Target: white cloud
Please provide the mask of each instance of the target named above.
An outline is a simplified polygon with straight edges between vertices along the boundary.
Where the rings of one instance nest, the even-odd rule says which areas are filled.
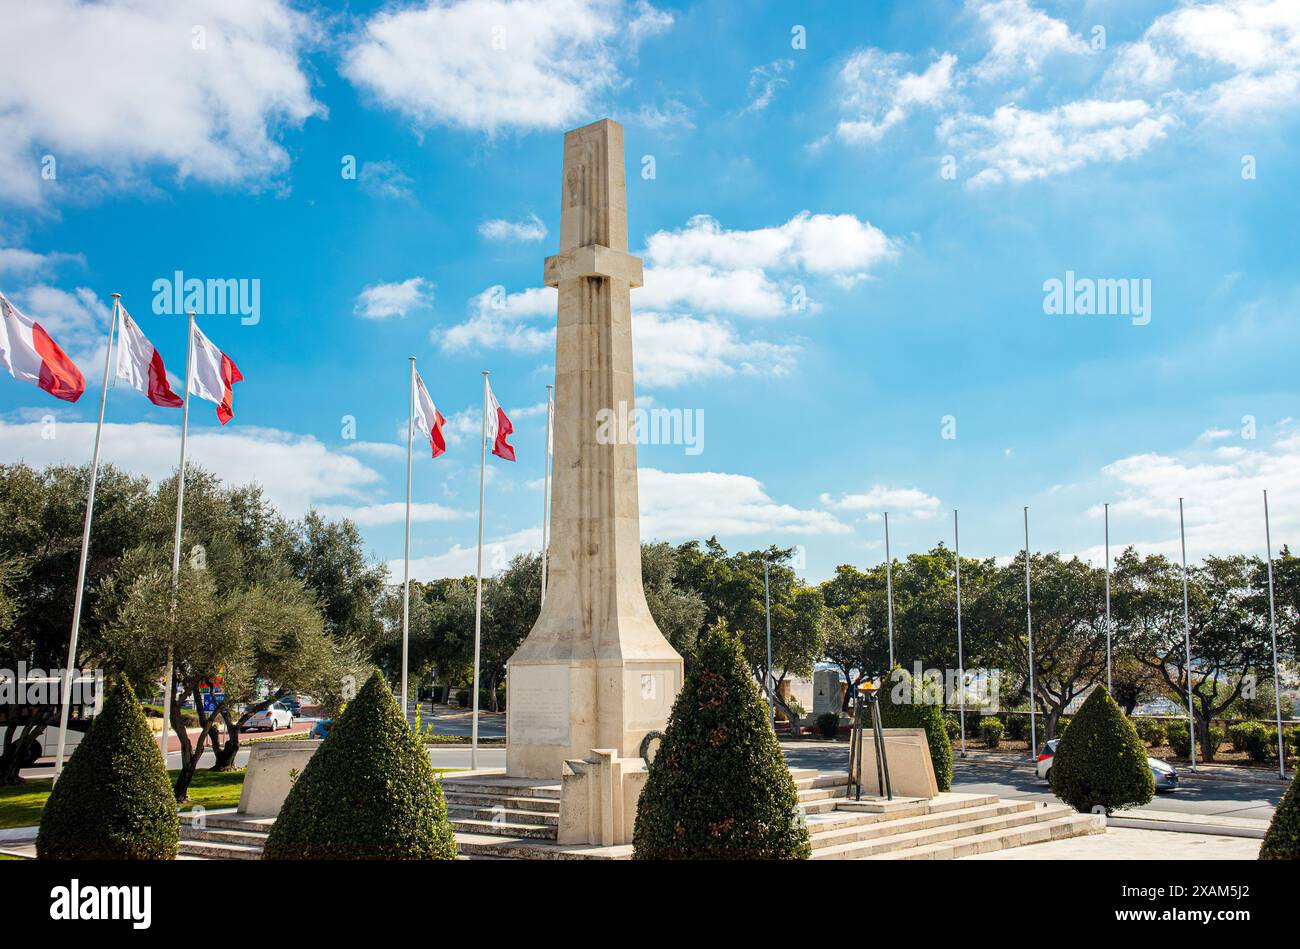
[[[757,479],[744,475],[719,472],[696,472],[674,473],[644,467],[638,471],[643,540],[697,537],[703,532],[726,537],[792,534],[840,534],[849,532],[850,528],[825,511],[798,508],[774,501]]]
[[[1183,496],[1189,563],[1208,555],[1246,554],[1259,556],[1263,551],[1263,490],[1270,490],[1274,552],[1285,542],[1295,546],[1300,533],[1300,506],[1285,489],[1300,482],[1300,431],[1285,421],[1275,428],[1276,436],[1269,445],[1249,441],[1228,445],[1199,442],[1185,451],[1171,454],[1145,453],[1123,457],[1101,469],[1106,492],[1116,497],[1110,502],[1113,554],[1117,543],[1136,545],[1141,551],[1179,557],[1178,498]],[[1084,552],[1099,562],[1105,558],[1100,547]],[[1093,518],[1102,518],[1101,504],[1088,511]]]
[[[6,3],[0,39],[0,200],[36,207],[55,189],[72,187],[85,193],[138,184],[155,165],[169,169],[182,181],[190,178],[222,184],[257,183],[286,169],[289,156],[278,138],[279,130],[323,113],[299,64],[305,46],[314,40],[311,20],[280,0],[102,0],[45,0],[39,3]],[[48,153],[57,161],[58,178],[43,181],[41,160]],[[196,24],[202,24],[204,49],[194,49]]]
[[[752,68],[747,88],[748,101],[743,112],[755,112],[764,110],[773,100],[778,90],[790,83],[784,75],[794,69],[793,59],[784,58],[775,60],[766,64]]]
[[[841,140],[851,143],[878,142],[885,133],[919,108],[937,108],[943,105],[953,88],[956,57],[948,53],[943,54],[921,73],[903,71],[908,57],[898,53],[887,53],[877,48],[867,48],[854,52],[841,68],[838,79],[841,109],[851,117],[840,121],[835,132]]]
[[[373,16],[345,54],[342,73],[384,105],[400,112],[421,128],[444,125],[487,132],[555,128],[590,118],[599,96],[620,82],[619,58],[645,37],[669,28],[672,17],[643,2],[631,8],[619,0],[461,0],[379,12]]]
[[[941,500],[916,488],[900,488],[877,483],[864,492],[843,494],[837,498],[825,493],[818,498],[822,505],[832,510],[867,513],[871,520],[885,511],[898,516],[926,520],[935,518],[940,514]]]
[[[517,222],[512,222],[502,219],[485,220],[478,228],[479,234],[486,239],[498,241],[540,242],[546,238],[548,231],[545,225],[535,213],[530,213],[527,218]]]
[[[474,576],[477,568],[477,545],[454,544],[447,552],[431,556],[413,557],[411,561],[411,578],[423,582],[446,577]],[[513,556],[523,553],[538,553],[541,549],[541,529],[536,527],[485,541],[483,569],[485,575],[495,574],[506,567]],[[396,559],[388,562],[389,575],[401,578],[404,568],[404,560]]]
[[[332,518],[349,518],[362,528],[393,524],[405,524],[406,504],[402,501],[356,506],[324,504],[316,507],[324,516]],[[458,510],[430,502],[413,502],[411,506],[411,520],[418,523],[441,522],[463,519],[473,516],[472,512]]]
[[[40,324],[53,339],[79,366],[88,379],[94,376],[87,368],[100,365],[103,360],[111,311],[110,305],[101,300],[92,289],[80,287],[71,292],[44,284],[37,284],[14,294],[10,297],[25,314]]]
[[[1177,121],[1173,116],[1139,100],[1110,101],[1084,100],[1039,112],[1005,104],[988,117],[962,114],[948,118],[940,125],[939,136],[982,169],[969,180],[972,185],[1035,180],[1076,169],[1092,163],[1121,161],[1138,157],[1163,138]]]
[[[314,437],[268,428],[239,426],[237,397],[235,422],[223,428],[204,426],[192,417],[187,446],[188,458],[232,485],[260,483],[271,501],[288,516],[301,516],[310,506],[336,498],[359,498],[382,480],[379,474],[354,457],[330,449]],[[102,460],[126,471],[156,480],[170,476],[177,466],[179,447],[179,412],[172,412],[177,424],[105,422],[102,444]],[[57,421],[54,438],[47,438],[41,421],[24,423],[0,420],[0,460],[42,467],[48,464],[83,464],[90,461],[96,425],[90,422]],[[133,392],[124,397],[137,398]]]
[[[406,445],[390,442],[351,441],[344,444],[343,449],[349,452],[368,455],[383,459],[397,459],[406,457]],[[404,427],[402,433],[404,442],[406,431]]]
[[[990,46],[988,53],[973,69],[973,73],[979,80],[990,81],[1011,77],[1030,77],[1039,70],[1047,59],[1055,55],[1088,55],[1091,51],[1087,42],[1080,36],[1071,32],[1067,24],[1031,6],[1027,0],[968,0],[967,7],[976,14],[985,30]]]
[[[1177,91],[1190,108],[1213,120],[1249,120],[1273,109],[1294,108],[1300,101],[1300,6],[1292,0],[1220,0],[1202,4],[1187,4],[1156,19],[1140,40],[1121,48],[1105,80],[1119,89]]]
[[[647,104],[641,105],[637,112],[627,117],[627,121],[653,131],[662,138],[667,138],[682,132],[694,130],[693,111],[685,104],[675,99],[667,102],[662,106]]]
[[[396,316],[404,317],[413,310],[428,309],[432,306],[433,284],[421,277],[413,277],[404,281],[370,286],[365,288],[358,296],[354,309],[355,314],[365,319],[380,320]]]
[[[20,248],[10,247],[0,247],[0,274],[7,274],[22,277],[29,277],[46,273],[67,262],[75,262],[84,266],[85,260],[81,254],[53,253],[43,254]]]
[[[549,325],[544,329],[528,324],[527,320],[541,316],[553,316],[557,313],[558,295],[553,287],[530,288],[517,293],[507,293],[504,287],[497,285],[486,289],[470,301],[471,316],[466,322],[448,327],[438,327],[431,331],[431,339],[444,350],[452,352],[474,349],[499,348],[514,352],[536,353],[554,345],[554,329]]]
[[[367,193],[377,197],[399,200],[407,199],[413,196],[412,186],[414,181],[394,162],[384,159],[383,161],[365,162],[362,166],[358,179],[361,188]]]
[[[633,355],[637,381],[640,385],[671,387],[702,379],[729,377],[738,374],[779,377],[790,373],[800,348],[798,344],[743,340],[731,324],[719,320],[682,315],[678,316],[638,311],[633,316]]]

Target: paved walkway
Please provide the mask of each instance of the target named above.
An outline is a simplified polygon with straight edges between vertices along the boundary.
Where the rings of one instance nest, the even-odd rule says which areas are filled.
[[[1260,843],[1257,839],[1110,827],[1105,834],[1040,843],[1007,850],[975,855],[960,859],[981,860],[1251,860],[1257,859]]]

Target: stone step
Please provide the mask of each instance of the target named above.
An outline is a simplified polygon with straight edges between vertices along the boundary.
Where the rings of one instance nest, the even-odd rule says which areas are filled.
[[[191,858],[238,860],[257,860],[262,858],[262,847],[237,844],[230,844],[208,841],[183,839],[179,846],[178,855]]]
[[[1035,809],[1032,801],[1003,802],[955,811],[941,811],[900,817],[871,814],[846,814],[841,822],[826,826],[821,822],[808,824],[814,852],[856,842],[924,831],[934,828],[957,828],[964,824],[1016,815],[1024,815]]]
[[[489,856],[505,859],[553,860],[586,859],[630,859],[632,851],[631,845],[608,848],[591,847],[584,845],[565,846],[545,845],[552,842],[498,836],[458,830],[456,837],[459,854],[470,857]]]
[[[838,785],[838,786],[807,788],[797,788],[798,803],[803,804],[812,802],[845,799],[848,795],[847,785]]]
[[[451,821],[453,827],[458,834],[462,832],[509,838],[522,838],[555,841],[558,835],[558,827],[532,824],[526,824],[502,821],[467,819],[456,818]]]
[[[463,793],[494,796],[504,796],[530,798],[552,799],[558,802],[560,795],[560,785],[556,783],[530,783],[522,779],[517,782],[498,781],[484,782],[477,782],[471,779],[459,780],[444,778],[442,784],[444,795],[451,793]]]
[[[484,808],[501,807],[517,811],[534,811],[551,814],[558,814],[560,803],[559,799],[473,793],[469,792],[444,790],[444,798],[449,807],[455,806]]]
[[[800,790],[816,788],[839,787],[849,787],[849,777],[847,773],[835,772],[819,772],[811,770],[801,771],[792,771],[792,776],[795,780],[796,788]]]
[[[551,812],[532,810],[522,810],[496,806],[486,807],[448,803],[448,815],[451,820],[469,820],[502,821],[514,824],[557,826],[559,817],[558,810]]]
[[[938,797],[930,800],[915,798],[897,798],[893,800],[869,799],[855,800],[851,797],[839,804],[839,810],[869,813],[877,813],[887,816],[913,810],[919,804],[924,805],[929,813],[975,807],[995,803],[1001,800],[994,794],[974,794],[962,792],[942,792]]]
[[[908,848],[870,856],[864,859],[895,860],[951,859],[1054,840],[1105,832],[1105,826],[1099,815],[1073,813],[1067,816],[1037,822],[1033,824],[962,837],[951,841],[919,847]]]
[[[264,832],[218,828],[211,827],[204,829],[189,827],[181,827],[181,839],[188,841],[200,841],[242,845],[260,848],[264,846],[269,835]]]
[[[822,847],[814,842],[813,859],[855,859],[895,851],[948,843],[959,838],[1008,830],[1064,817],[1075,813],[1064,806],[1034,807],[972,819],[971,815],[961,810],[944,815],[949,820],[935,825],[918,827],[912,823],[913,830],[903,829],[918,818],[906,818],[896,822],[892,821],[879,825],[884,834],[840,842],[828,845],[826,840],[821,841]],[[847,836],[854,837],[851,829]]]

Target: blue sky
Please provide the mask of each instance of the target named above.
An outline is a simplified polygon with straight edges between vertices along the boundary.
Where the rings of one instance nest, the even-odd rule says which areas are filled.
[[[1022,543],[1021,506],[1030,505],[1034,547],[1100,555],[1102,502],[1112,503],[1112,543],[1177,553],[1177,496],[1187,496],[1188,555],[1263,551],[1261,488],[1270,489],[1276,546],[1300,529],[1300,443],[1294,363],[1300,344],[1296,209],[1300,188],[1300,8],[1288,0],[831,3],[462,2],[324,5],[260,0],[49,2],[9,12],[0,45],[0,289],[47,329],[80,363],[92,387],[75,407],[0,378],[0,461],[88,461],[111,293],[116,291],[175,373],[183,371],[183,317],[154,313],[154,282],[174,275],[259,281],[258,321],[201,314],[200,326],[244,371],[224,430],[204,402],[193,405],[193,459],[233,481],[258,481],[289,515],[313,506],[357,518],[379,560],[401,557],[407,355],[412,355],[452,431],[447,455],[416,457],[415,576],[473,571],[481,369],[516,422],[517,465],[489,459],[489,564],[540,544],[544,387],[553,372],[554,292],[541,287],[542,258],[557,251],[562,131],[609,115],[625,125],[631,250],[646,259],[646,287],[632,293],[640,404],[704,413],[703,451],[654,444],[641,447],[643,537],[676,541],[716,533],[731,548],[797,544],[809,579],[884,556],[879,511],[889,509],[895,556],[952,540],[951,508],[961,509],[963,554],[1008,556]],[[105,458],[156,478],[175,466],[179,415],[119,388],[109,393]],[[1067,276],[1149,285],[1149,315],[1048,315],[1044,283]]]

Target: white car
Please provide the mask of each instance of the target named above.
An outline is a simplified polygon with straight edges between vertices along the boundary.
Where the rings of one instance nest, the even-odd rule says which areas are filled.
[[[291,727],[293,723],[293,714],[288,707],[276,701],[266,709],[255,714],[245,723],[242,730],[269,730],[273,732],[282,727],[287,728]]]
[[[1179,778],[1175,769],[1164,761],[1148,756],[1147,763],[1152,772],[1156,791],[1171,791],[1179,788]],[[1045,743],[1036,759],[1037,774],[1040,779],[1049,780],[1049,774],[1060,739],[1054,739]]]

